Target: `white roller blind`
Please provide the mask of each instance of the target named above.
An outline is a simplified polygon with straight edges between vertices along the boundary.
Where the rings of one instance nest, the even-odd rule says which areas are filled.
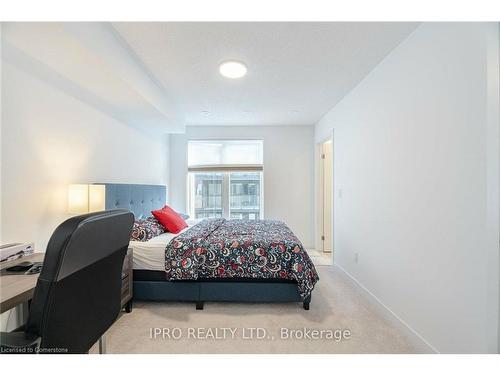
[[[190,171],[203,170],[226,170],[230,169],[249,170],[262,170],[263,160],[263,140],[231,140],[217,141],[211,140],[209,141],[188,141],[188,167]]]

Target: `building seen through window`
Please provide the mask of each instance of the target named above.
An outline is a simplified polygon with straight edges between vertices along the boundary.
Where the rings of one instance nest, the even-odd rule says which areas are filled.
[[[193,185],[191,189],[193,197],[194,209],[194,218],[213,218],[228,217],[232,219],[248,219],[252,220],[261,218],[261,176],[262,172],[227,172],[223,173],[207,172],[192,173],[191,179]],[[226,200],[228,208],[224,208]],[[224,215],[226,210],[228,211],[228,215]]]

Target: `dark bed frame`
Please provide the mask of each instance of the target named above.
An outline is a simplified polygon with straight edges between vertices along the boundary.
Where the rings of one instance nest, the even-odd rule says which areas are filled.
[[[302,302],[304,310],[309,310],[311,296],[303,300],[300,295],[295,281],[278,279],[208,279],[177,281],[171,281],[165,280],[165,273],[161,271],[134,270],[133,293],[134,300],[189,302],[195,302],[197,310],[202,310],[205,302]],[[133,212],[136,218],[151,216],[150,211],[163,207],[166,201],[166,187],[161,185],[109,184],[104,182],[106,193],[106,209],[124,208]]]

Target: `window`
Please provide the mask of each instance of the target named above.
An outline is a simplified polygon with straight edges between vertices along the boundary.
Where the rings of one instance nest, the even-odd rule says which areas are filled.
[[[193,217],[198,218],[223,217],[222,194],[222,187],[223,177],[222,173],[195,173],[193,176],[194,212],[190,213]]]
[[[189,194],[189,211],[191,216],[195,218],[215,218],[222,217],[236,219],[246,219],[255,220],[263,217],[263,190],[262,141],[255,141],[189,141],[188,148]]]
[[[240,141],[188,141],[188,167],[213,167],[217,166],[221,167],[240,166],[244,167],[253,166],[260,166],[262,170],[263,158],[263,141],[244,140]]]
[[[260,208],[261,172],[234,172],[229,174],[230,193],[229,216],[232,219],[258,219],[261,217]]]

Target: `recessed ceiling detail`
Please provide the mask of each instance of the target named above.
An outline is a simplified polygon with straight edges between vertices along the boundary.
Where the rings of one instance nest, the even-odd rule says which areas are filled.
[[[50,23],[21,23],[13,22],[2,24],[2,61],[35,77],[55,88],[123,123],[155,136],[166,133],[177,133],[185,131],[183,114],[147,69],[140,62],[134,54],[109,23]]]

